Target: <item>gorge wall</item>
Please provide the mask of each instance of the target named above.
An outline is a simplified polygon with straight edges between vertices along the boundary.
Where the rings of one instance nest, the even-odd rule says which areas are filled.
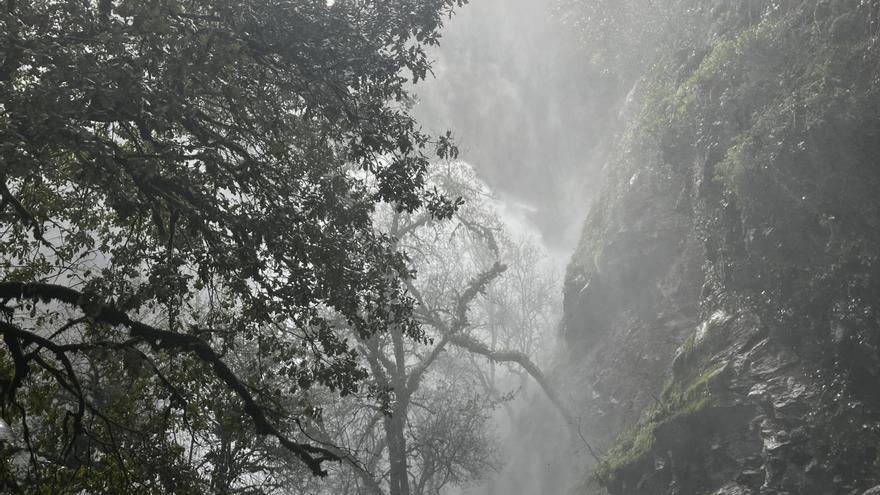
[[[566,271],[564,332],[569,360],[562,374],[575,394],[582,430],[598,454],[577,494],[862,494],[880,484],[880,39],[880,2],[851,0],[763,1],[676,2],[693,30],[639,77],[622,110],[618,132],[605,171],[605,188],[588,213],[582,239]]]

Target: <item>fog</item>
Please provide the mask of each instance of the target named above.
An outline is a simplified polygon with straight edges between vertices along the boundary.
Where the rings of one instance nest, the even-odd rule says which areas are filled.
[[[880,0],[201,0],[115,1],[6,1],[0,24],[0,493],[212,493],[226,495],[880,495],[880,20]]]
[[[415,91],[419,101],[414,111],[423,124],[434,131],[452,130],[461,151],[461,157],[473,166],[500,198],[511,215],[525,220],[528,226],[538,232],[546,245],[560,258],[566,258],[578,237],[586,208],[598,187],[597,172],[601,164],[599,145],[608,134],[610,116],[620,92],[610,78],[602,76],[579,46],[576,33],[553,15],[554,0],[477,0],[460,9],[444,27],[440,46],[433,53],[435,76],[417,85]]]
[[[472,166],[496,196],[508,228],[535,239],[543,245],[557,271],[555,291],[562,293],[562,274],[580,235],[584,214],[598,190],[603,159],[622,92],[612,77],[602,74],[578,43],[578,34],[555,14],[556,0],[477,0],[460,9],[444,27],[440,46],[432,51],[434,76],[416,86],[417,105],[414,110],[421,123],[436,133],[451,129],[461,152],[460,158]],[[525,377],[513,401],[493,414],[502,462],[500,471],[487,473],[486,479],[472,487],[447,492],[468,495],[500,495],[563,494],[583,482],[584,466],[592,462],[576,432],[579,425],[564,419],[534,382]],[[554,326],[538,330],[545,347],[544,371],[552,373],[566,353],[557,346],[562,307],[557,305]]]

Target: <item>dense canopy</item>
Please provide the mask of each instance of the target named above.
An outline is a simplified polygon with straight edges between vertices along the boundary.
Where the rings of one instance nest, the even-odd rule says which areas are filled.
[[[343,394],[358,393],[365,373],[340,328],[366,335],[399,324],[413,338],[420,338],[401,279],[410,276],[405,260],[371,224],[373,206],[386,201],[407,212],[424,207],[438,218],[450,215],[457,204],[424,186],[430,158],[456,154],[447,136],[434,139],[422,132],[409,113],[409,83],[425,77],[430,69],[424,46],[437,44],[440,24],[462,0],[404,0],[389,2],[302,0],[170,0],[77,2],[66,0],[8,1],[0,15],[0,245],[0,328],[6,345],[0,346],[0,415],[22,438],[16,439],[26,462],[2,461],[8,485],[53,487],[62,482],[90,490],[141,489],[178,492],[217,481],[220,462],[210,460],[215,439],[228,433],[238,410],[248,419],[270,456],[296,455],[313,473],[323,473],[322,462],[337,456],[303,437],[302,423],[316,414],[297,394],[318,383]],[[285,389],[263,387],[264,376],[286,376]]]

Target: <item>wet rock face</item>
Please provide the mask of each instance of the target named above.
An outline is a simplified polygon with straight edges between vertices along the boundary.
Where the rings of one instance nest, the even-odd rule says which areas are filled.
[[[754,325],[755,317],[741,314],[722,324],[709,320],[698,325],[694,333],[715,332],[717,337],[688,340],[679,351],[677,377],[671,377],[656,403],[649,407],[634,428],[650,432],[649,446],[640,450],[630,447],[614,454],[619,457],[604,468],[604,483],[610,493],[630,494],[717,493],[857,493],[876,478],[876,451],[871,448],[871,440],[845,440],[845,452],[838,451],[842,445],[829,430],[834,422],[850,433],[857,433],[850,425],[857,419],[868,420],[864,412],[854,412],[828,401],[827,392],[811,372],[812,365],[786,347],[775,343]],[[747,343],[756,338],[760,339],[753,346]]]
[[[582,430],[594,436],[590,441],[609,446],[618,434],[637,420],[642,411],[652,403],[665,378],[666,369],[682,339],[697,323],[697,302],[702,284],[698,257],[693,255],[698,248],[687,236],[693,227],[691,217],[674,210],[682,187],[664,170],[658,148],[650,143],[632,142],[625,160],[614,163],[608,168],[618,179],[604,193],[608,203],[620,206],[606,209],[600,202],[591,212],[585,226],[585,242],[569,267],[566,280],[564,335],[570,350],[567,388],[577,390]],[[629,164],[643,161],[654,164],[640,172]]]
[[[573,257],[566,278],[564,334],[570,348],[569,386],[579,393],[584,430],[605,455],[589,469],[595,482],[579,488],[583,494],[705,495],[880,494],[880,217],[879,120],[859,107],[880,108],[880,75],[857,70],[855,60],[880,60],[842,27],[857,22],[858,2],[830,2],[796,2],[769,15],[773,22],[740,20],[714,43],[689,52],[692,60],[671,64],[657,80],[644,79],[632,92],[626,114],[631,119],[619,135],[616,156],[609,164],[606,190],[588,214],[581,245]],[[842,88],[832,96],[812,84],[831,74]],[[804,119],[777,110],[799,94]],[[850,60],[812,68],[819,53],[827,60]],[[802,68],[795,76],[785,66]]]
[[[733,484],[728,484],[723,487],[712,493],[712,495],[752,495],[754,492],[750,489],[744,486],[735,483]]]

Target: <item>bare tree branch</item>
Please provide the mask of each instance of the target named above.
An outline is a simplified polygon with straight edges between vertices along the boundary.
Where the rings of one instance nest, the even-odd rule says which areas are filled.
[[[449,343],[473,353],[484,356],[494,362],[504,362],[515,363],[524,369],[539,385],[568,425],[576,429],[581,439],[598,463],[599,457],[593,447],[584,437],[580,429],[580,424],[576,420],[537,365],[526,355],[518,351],[508,350],[492,350],[485,344],[469,336],[457,334],[449,337]]]
[[[450,337],[458,333],[467,326],[467,311],[470,304],[478,294],[482,293],[490,282],[503,273],[508,267],[497,261],[492,267],[477,276],[467,287],[458,299],[454,319],[450,326],[435,314],[425,315],[430,318],[428,322],[438,328],[443,333],[440,342],[436,344],[429,355],[414,368],[406,384],[406,393],[410,394],[417,389],[423,375],[444,349]],[[424,301],[416,287],[408,281],[408,288],[414,295],[418,301]]]

